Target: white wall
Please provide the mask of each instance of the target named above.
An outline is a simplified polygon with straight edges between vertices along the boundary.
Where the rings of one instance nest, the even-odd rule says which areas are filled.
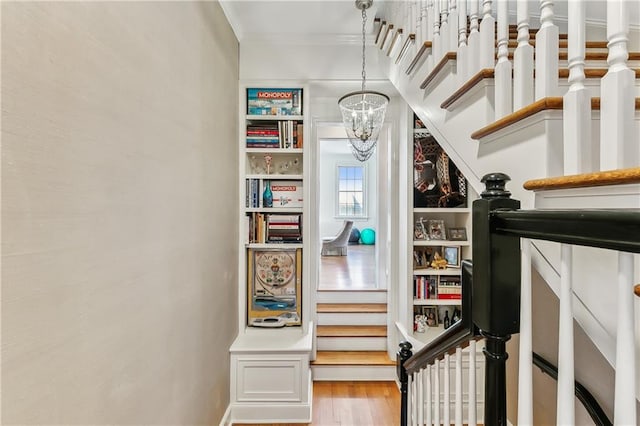
[[[229,402],[228,347],[237,333],[237,176],[238,44],[217,2],[2,2],[2,424],[218,424]]]

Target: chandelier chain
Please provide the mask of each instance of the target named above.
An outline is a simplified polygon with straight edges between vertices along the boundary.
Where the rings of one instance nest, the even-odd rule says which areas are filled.
[[[362,9],[362,85],[361,89],[363,93],[365,90],[366,73],[365,66],[365,26],[367,17],[366,13],[366,9]]]

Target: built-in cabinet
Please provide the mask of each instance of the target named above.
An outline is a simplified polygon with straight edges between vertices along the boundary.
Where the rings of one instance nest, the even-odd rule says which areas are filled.
[[[238,286],[238,336],[230,348],[231,370],[230,397],[231,419],[235,422],[260,423],[282,422],[301,423],[311,421],[312,384],[309,365],[313,342],[313,329],[308,308],[310,295],[307,262],[309,238],[306,213],[309,200],[307,181],[309,160],[305,154],[308,137],[308,91],[305,85],[284,85],[261,82],[242,84],[240,88],[239,135],[239,176],[241,192],[240,200]]]

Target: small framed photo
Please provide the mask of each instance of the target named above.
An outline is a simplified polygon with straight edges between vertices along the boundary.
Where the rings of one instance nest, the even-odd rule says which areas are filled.
[[[446,240],[445,226],[443,220],[430,220],[428,228],[428,235],[430,240]]]
[[[447,263],[447,267],[460,267],[460,246],[444,246],[443,249],[443,256]]]
[[[463,228],[449,228],[448,231],[448,239],[452,241],[466,241],[467,237],[466,228],[462,227]]]
[[[429,236],[426,229],[425,224],[422,218],[419,219],[421,220],[416,221],[414,229],[414,240],[425,240],[429,239]]]
[[[427,327],[437,327],[438,325],[438,315],[437,308],[434,306],[423,306],[423,313]]]

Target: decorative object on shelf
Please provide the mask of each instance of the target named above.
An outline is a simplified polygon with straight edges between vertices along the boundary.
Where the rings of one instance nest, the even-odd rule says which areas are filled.
[[[366,228],[361,231],[360,236],[360,240],[362,244],[367,245],[371,245],[375,244],[375,231],[370,228]]]
[[[265,180],[265,188],[263,194],[263,207],[268,208],[274,207],[273,206],[273,196],[271,188],[271,183],[268,179],[266,182]]]
[[[420,217],[420,219],[416,222],[414,230],[414,240],[428,240],[429,238],[424,222],[424,218]]]
[[[452,241],[466,241],[467,239],[466,228],[462,227],[460,228],[449,228],[447,231],[448,235],[448,239]]]
[[[272,88],[247,88],[247,114],[252,115],[302,115],[302,89]]]
[[[436,251],[433,256],[433,259],[431,263],[431,267],[435,269],[446,269],[448,264],[446,259],[443,259],[439,252]]]
[[[356,9],[361,10],[362,18],[362,82],[360,91],[349,93],[340,98],[338,102],[347,134],[350,140],[352,152],[355,158],[363,162],[369,159],[374,152],[380,130],[383,124],[389,97],[379,92],[366,90],[365,27],[367,18],[366,11],[372,4],[374,0],[355,0]]]
[[[443,321],[444,330],[449,328],[451,324],[449,316],[449,311],[447,310],[445,310],[445,315]]]
[[[460,267],[460,246],[447,246],[443,248],[444,258],[448,267]]]
[[[437,313],[437,309],[434,307],[424,307],[423,311],[426,319],[426,325],[430,327],[438,327]]]
[[[446,240],[445,226],[443,220],[430,220],[428,224],[428,239],[433,240]]]
[[[265,154],[264,157],[266,169],[266,173],[269,174],[271,173],[270,169],[272,160],[273,157],[269,154]]]
[[[414,323],[414,331],[418,332],[419,333],[424,333],[427,325],[425,316],[420,314],[416,315],[415,314]]]

